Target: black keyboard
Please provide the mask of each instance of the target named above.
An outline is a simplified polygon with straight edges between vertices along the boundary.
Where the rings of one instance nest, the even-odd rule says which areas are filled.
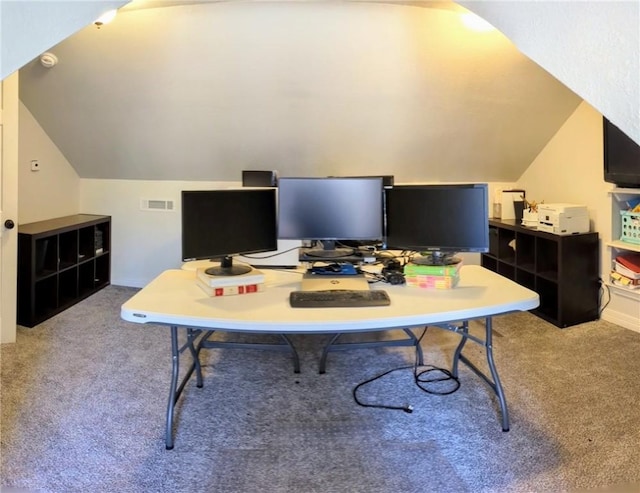
[[[359,307],[386,306],[390,304],[390,299],[388,293],[383,290],[339,290],[305,291],[294,291],[290,293],[290,305],[295,308],[315,308],[338,307]]]

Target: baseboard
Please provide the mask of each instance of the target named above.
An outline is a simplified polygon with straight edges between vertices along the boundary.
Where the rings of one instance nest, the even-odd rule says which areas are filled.
[[[149,282],[149,280],[134,279],[120,278],[111,278],[111,284],[117,286],[140,288],[146,286]]]
[[[607,290],[609,294],[609,299],[606,307],[603,311],[601,318],[607,321],[640,333],[640,292],[607,283]]]
[[[626,313],[615,311],[606,308],[602,314],[601,319],[640,333],[640,320],[636,317],[634,317]]]

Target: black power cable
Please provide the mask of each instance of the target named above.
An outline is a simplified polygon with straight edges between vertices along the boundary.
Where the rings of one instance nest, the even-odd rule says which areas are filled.
[[[395,372],[409,369],[413,369],[414,384],[423,391],[430,394],[439,395],[448,395],[454,393],[459,389],[460,385],[459,379],[452,374],[449,370],[431,365],[418,365],[418,354],[416,350],[414,364],[395,368],[386,371],[362,382],[356,385],[353,389],[352,393],[355,403],[363,407],[378,408],[382,409],[399,410],[409,413],[413,412],[413,408],[410,404],[398,405],[392,405],[372,403],[366,403],[360,400],[357,394],[360,388],[389,374]],[[425,327],[422,333],[417,339],[416,346],[420,344],[427,331],[427,327]],[[440,390],[443,382],[454,382],[451,387]],[[419,372],[419,368],[426,368]],[[434,384],[438,388],[432,388]]]

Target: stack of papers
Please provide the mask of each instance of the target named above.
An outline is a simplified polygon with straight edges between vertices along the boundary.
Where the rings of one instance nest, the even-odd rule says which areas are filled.
[[[611,273],[611,280],[613,284],[623,286],[632,289],[640,289],[640,254],[635,254],[631,253],[616,257],[613,263],[613,269]]]
[[[451,289],[457,286],[459,279],[459,274],[462,263],[460,260],[458,263],[446,265],[428,265],[409,263],[404,266],[404,275],[407,286],[431,289]]]

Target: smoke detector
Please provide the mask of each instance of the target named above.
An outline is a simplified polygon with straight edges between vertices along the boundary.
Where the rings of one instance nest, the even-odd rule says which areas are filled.
[[[58,60],[57,56],[52,53],[48,52],[46,52],[40,56],[40,62],[43,66],[47,68],[51,68],[55,66],[58,62]]]

